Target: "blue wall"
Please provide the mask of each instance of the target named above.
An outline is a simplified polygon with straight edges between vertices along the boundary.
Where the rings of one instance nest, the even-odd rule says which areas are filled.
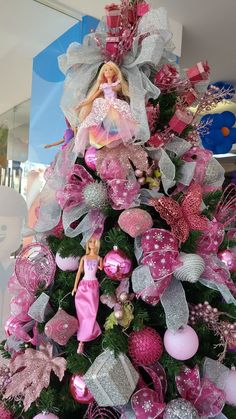
[[[59,149],[58,146],[48,149],[44,149],[44,144],[55,142],[62,138],[66,126],[63,114],[60,108],[60,101],[63,89],[64,76],[60,71],[57,64],[57,57],[66,51],[70,43],[76,41],[81,43],[84,36],[97,26],[98,20],[89,16],[84,16],[82,20],[73,26],[34,58],[33,63],[32,90],[30,120],[29,143],[29,151],[28,160],[34,162],[48,164],[52,161],[56,153]]]

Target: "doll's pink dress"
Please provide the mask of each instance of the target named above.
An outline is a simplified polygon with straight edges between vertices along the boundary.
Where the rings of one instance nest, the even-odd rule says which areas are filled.
[[[111,88],[118,85],[119,81],[110,84],[106,83],[101,84],[100,88],[103,92],[104,97],[100,97],[94,100],[91,111],[79,127],[75,139],[75,150],[78,154],[83,155],[86,148],[91,145],[97,148],[100,148],[104,146],[112,147],[116,146],[120,143],[128,144],[133,142],[137,135],[138,129],[138,123],[132,116],[129,104],[125,101],[117,98],[117,93]]]
[[[84,276],[80,282],[75,296],[75,303],[77,315],[79,326],[77,334],[77,339],[81,342],[85,342],[90,341],[95,339],[101,334],[101,330],[96,320],[97,313],[99,304],[99,285],[98,281],[96,277],[96,273],[98,268],[99,259],[88,259],[85,255],[84,262]]]

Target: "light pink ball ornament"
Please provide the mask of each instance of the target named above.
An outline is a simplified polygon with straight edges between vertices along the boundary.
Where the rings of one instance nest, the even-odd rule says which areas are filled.
[[[128,344],[129,354],[134,364],[139,365],[145,365],[145,366],[153,364],[161,357],[163,350],[163,345],[162,340],[159,334],[152,328],[147,327],[139,331],[135,331],[131,333],[128,340]]]
[[[218,257],[226,266],[230,272],[236,272],[236,255],[232,250],[226,249],[219,252],[218,253]]]
[[[226,395],[226,403],[227,403],[233,406],[236,406],[236,371],[235,369],[231,369],[228,374],[225,375],[224,387],[223,389]]]
[[[103,265],[104,272],[105,272],[108,277],[114,280],[121,280],[121,279],[129,277],[132,271],[132,262],[130,258],[125,254],[125,252],[117,248],[117,246],[114,246],[112,250],[108,252],[104,258]]]
[[[93,395],[91,393],[88,388],[83,379],[80,375],[76,374],[77,375],[73,375],[70,379],[70,385],[69,383],[70,392],[75,401],[82,404],[87,404],[91,403],[94,399]]]
[[[123,211],[120,215],[118,221],[120,228],[132,237],[134,238],[139,236],[148,230],[153,226],[153,222],[152,218],[148,212],[139,208],[133,208]]]
[[[63,271],[76,271],[78,270],[79,262],[79,256],[77,257],[69,256],[71,257],[61,257],[59,253],[57,252],[55,260],[58,267]]]
[[[90,147],[86,150],[85,155],[85,162],[88,167],[93,170],[96,170],[96,163],[97,155],[96,157],[97,149],[94,147]]]
[[[180,329],[175,333],[174,333],[167,329],[164,336],[164,346],[169,355],[171,355],[174,359],[181,360],[185,360],[189,359],[195,355],[198,349],[199,345],[199,340],[197,335],[193,328],[187,325],[186,327]]]
[[[40,413],[33,418],[34,419],[59,419],[59,417],[52,413],[43,412],[41,413]]]

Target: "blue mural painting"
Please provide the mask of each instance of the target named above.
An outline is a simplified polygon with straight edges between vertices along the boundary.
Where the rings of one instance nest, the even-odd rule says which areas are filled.
[[[55,147],[48,149],[44,149],[45,144],[54,142],[61,139],[66,128],[65,120],[63,114],[60,109],[60,102],[63,88],[64,76],[60,71],[57,64],[57,57],[66,51],[70,43],[75,41],[81,43],[85,35],[96,28],[98,20],[89,16],[84,16],[81,22],[77,23],[52,43],[34,58],[33,63],[32,90],[30,120],[29,143],[29,151],[28,160],[34,162],[48,164],[52,161],[59,147]]]

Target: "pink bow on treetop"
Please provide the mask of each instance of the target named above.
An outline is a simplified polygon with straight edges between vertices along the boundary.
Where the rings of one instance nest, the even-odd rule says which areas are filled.
[[[168,197],[162,197],[159,199],[151,199],[149,202],[156,210],[165,221],[171,226],[171,230],[175,237],[181,242],[185,242],[188,238],[190,230],[206,230],[208,225],[208,219],[200,214],[200,210],[202,199],[202,190],[201,186],[197,184],[192,184],[188,189],[187,193],[180,204],[172,198]]]
[[[178,391],[182,398],[186,399],[194,405],[198,412],[201,417],[213,417],[219,414],[222,410],[224,406],[225,402],[225,393],[221,390],[213,383],[209,379],[204,377],[201,380],[200,375],[199,368],[200,367],[196,366],[192,369],[185,366],[180,373],[176,377],[176,384]]]

